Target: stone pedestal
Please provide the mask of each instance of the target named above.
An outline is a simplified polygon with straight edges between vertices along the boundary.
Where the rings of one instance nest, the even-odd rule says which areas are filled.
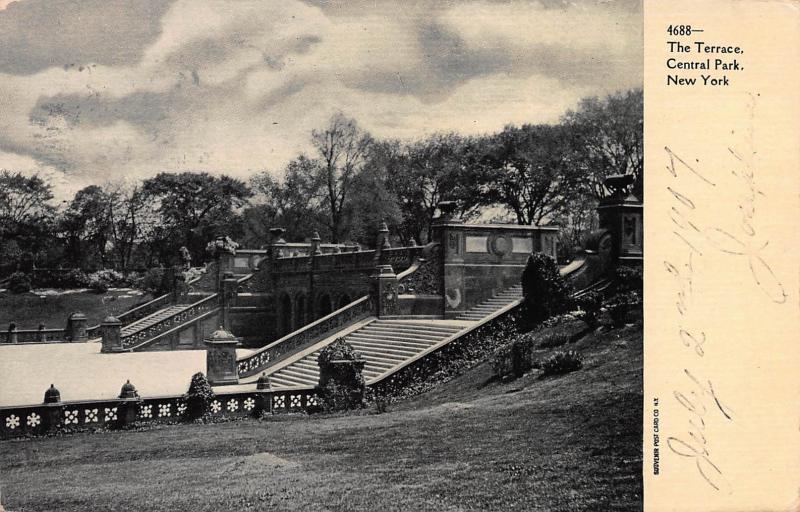
[[[115,317],[107,316],[101,324],[100,329],[102,340],[102,346],[101,351],[104,353],[121,352],[124,350],[122,345],[121,332],[122,322]]]
[[[62,409],[61,396],[59,390],[55,388],[53,384],[45,391],[43,403],[44,403],[46,407],[43,420],[43,424],[46,429],[55,429],[61,424],[63,407]]]
[[[604,185],[612,191],[610,196],[602,200],[597,208],[600,228],[609,230],[613,236],[613,257],[623,264],[636,265],[641,265],[643,260],[643,204],[638,198],[623,191],[631,184],[633,178],[628,175],[614,175],[607,178]]]
[[[204,341],[207,349],[207,376],[208,380],[211,385],[231,385],[239,383],[236,359],[236,348],[239,340],[221,327],[211,335],[212,336]]]
[[[66,337],[69,342],[84,342],[88,340],[87,325],[87,317],[82,312],[75,312],[70,315],[67,322]]]
[[[373,277],[374,281],[374,289],[376,297],[377,313],[378,317],[397,314],[398,308],[398,300],[397,277],[391,265],[379,265],[376,269],[376,273]]]

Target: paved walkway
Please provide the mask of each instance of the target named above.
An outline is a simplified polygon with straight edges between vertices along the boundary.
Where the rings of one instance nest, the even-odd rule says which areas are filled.
[[[192,375],[199,371],[206,372],[206,358],[204,350],[191,350],[113,354],[101,354],[99,343],[79,343],[74,344],[16,345],[0,345],[0,406],[36,404],[42,402],[45,390],[53,383],[60,391],[63,400],[104,399],[118,396],[122,384],[129,378],[143,397],[186,393]]]

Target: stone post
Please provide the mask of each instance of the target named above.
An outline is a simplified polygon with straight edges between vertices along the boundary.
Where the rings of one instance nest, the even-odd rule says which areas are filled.
[[[10,323],[8,328],[7,341],[9,343],[15,344],[18,343],[18,337],[16,325],[15,323]]]
[[[312,236],[310,240],[310,256],[314,256],[322,254],[320,247],[321,239],[319,233],[315,231]]]
[[[625,192],[633,181],[633,175],[613,175],[606,178],[604,184],[611,192],[610,196],[600,201],[597,208],[600,228],[607,229],[612,232],[614,245],[612,254],[620,263],[636,265],[641,265],[643,260],[643,204],[634,196]]]
[[[287,244],[283,236],[285,232],[285,228],[275,227],[269,230],[271,236],[270,251],[271,259],[276,259],[285,256],[284,251]]]
[[[223,328],[230,330],[231,328],[231,310],[234,305],[237,294],[238,281],[232,272],[228,272],[223,276],[222,285],[222,296],[221,312],[222,318],[221,320]]]
[[[46,342],[46,333],[44,332],[46,328],[44,323],[40,323],[38,328],[37,339],[40,343],[42,343]]]
[[[119,403],[117,411],[117,419],[116,426],[123,427],[133,424],[136,420],[139,406],[142,401],[134,385],[128,380],[123,385],[119,397]]]
[[[236,356],[236,348],[238,344],[238,339],[221,327],[220,329],[214,332],[205,342],[207,349],[207,376],[208,380],[211,385],[230,385],[239,383]]]
[[[397,277],[391,265],[379,265],[376,269],[376,274],[373,276],[374,284],[375,303],[377,308],[377,315],[379,318],[384,316],[397,314],[398,295],[397,284]]]
[[[60,391],[51,384],[50,388],[47,389],[44,395],[44,400],[43,402],[46,407],[44,422],[44,427],[47,429],[55,429],[61,424],[62,416],[61,398]]]
[[[88,340],[87,327],[87,317],[82,312],[73,312],[68,318],[66,334],[67,341],[74,342],[84,342]]]
[[[124,351],[121,336],[121,330],[122,324],[120,320],[113,316],[108,316],[101,323],[100,329],[102,340],[102,345],[101,352],[106,353],[120,352]]]
[[[272,390],[270,380],[266,373],[263,373],[258,379],[256,388],[258,392],[256,396],[256,405],[253,414],[258,415],[271,412],[272,402],[272,394],[269,392]]]

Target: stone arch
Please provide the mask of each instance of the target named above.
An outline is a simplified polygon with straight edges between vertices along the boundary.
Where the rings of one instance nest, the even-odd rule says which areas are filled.
[[[317,318],[323,317],[329,314],[333,311],[331,298],[328,293],[324,293],[318,297],[316,313],[317,313]]]
[[[278,335],[279,337],[291,332],[293,323],[292,321],[293,315],[291,299],[287,292],[280,295],[278,307],[278,320],[277,324],[278,328]]]
[[[300,293],[295,296],[294,305],[294,331],[304,326],[308,322],[307,315],[307,298],[305,293]]]

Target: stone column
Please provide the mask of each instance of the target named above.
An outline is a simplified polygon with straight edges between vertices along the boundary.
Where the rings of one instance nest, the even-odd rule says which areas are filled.
[[[373,277],[374,281],[374,285],[375,302],[377,309],[377,316],[380,317],[397,314],[398,299],[397,280],[397,276],[390,265],[379,265],[376,269],[376,273]]]
[[[88,340],[87,327],[87,317],[82,312],[74,312],[68,317],[66,337],[69,342],[84,342]]]
[[[102,340],[102,345],[101,352],[105,353],[120,352],[124,351],[121,338],[121,330],[122,324],[120,320],[113,316],[107,316],[101,324],[100,329]]]
[[[633,181],[633,177],[629,175],[613,175],[606,178],[604,184],[612,192],[609,196],[601,201],[597,209],[599,217],[599,225],[601,229],[607,229],[612,232],[614,244],[612,255],[621,263],[635,265],[641,265],[643,260],[643,204],[634,196],[625,192]]]
[[[211,385],[230,385],[239,383],[236,356],[236,348],[238,344],[238,339],[224,329],[220,328],[211,335],[211,337],[205,340],[207,351],[207,376],[208,380]]]

